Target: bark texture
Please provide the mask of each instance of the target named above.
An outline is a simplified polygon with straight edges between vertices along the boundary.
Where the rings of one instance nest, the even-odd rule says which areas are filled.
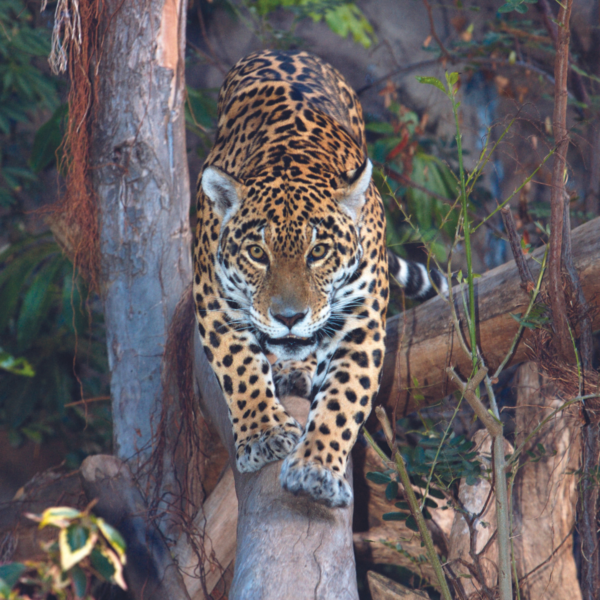
[[[426,593],[419,591],[410,589],[376,572],[370,571],[367,574],[367,579],[371,596],[373,600],[426,600],[430,597]]]
[[[201,394],[203,412],[211,421],[229,453],[239,505],[235,573],[228,599],[234,600],[315,598],[321,600],[354,600],[358,598],[352,536],[352,507],[344,509],[329,509],[306,498],[293,496],[283,490],[279,482],[280,462],[272,463],[256,473],[240,474],[235,467],[235,453],[232,433],[226,405],[216,378],[202,350],[200,339],[194,328],[196,382]],[[287,409],[301,422],[306,422],[310,405],[306,400],[291,397],[282,399]],[[352,481],[351,464],[346,476]]]
[[[453,328],[449,307],[443,299],[437,297],[388,321],[384,371],[378,400],[399,417],[436,402],[442,397],[456,388],[448,378],[445,369],[453,365],[465,380],[473,365],[458,344],[457,335]],[[493,371],[504,358],[518,329],[518,323],[509,313],[524,314],[530,297],[522,288],[516,264],[512,261],[486,273],[475,281],[475,297],[477,316],[477,340],[488,368]],[[590,304],[595,305],[600,294],[600,217],[572,230],[572,250],[575,267],[581,280],[584,294]],[[509,364],[517,364],[527,359],[529,333],[527,329]],[[536,279],[540,269],[538,262],[543,256],[544,248],[538,248],[527,261],[533,275]],[[465,321],[459,288],[455,288],[454,295],[456,309],[463,326]],[[600,328],[600,312],[592,314],[594,330]]]
[[[236,534],[238,518],[238,502],[236,494],[232,469],[228,466],[215,488],[206,501],[194,521],[194,531],[200,533],[195,541],[199,545],[203,545],[206,556],[203,567],[205,589],[202,585],[197,556],[185,535],[181,535],[174,552],[191,600],[205,600],[204,589],[210,594],[221,578],[224,572],[234,560],[236,548]]]
[[[577,492],[577,476],[573,473],[579,468],[580,456],[580,434],[572,416],[560,413],[526,444],[525,450],[536,450],[538,444],[542,444],[546,451],[537,462],[528,461],[520,467],[515,483],[513,498],[513,541],[516,554],[520,582],[520,592],[522,600],[535,600],[542,598],[549,600],[578,600],[582,599],[573,552],[573,532],[576,518]],[[516,415],[517,435],[516,442],[519,446],[536,425],[562,404],[551,382],[543,378],[536,363],[524,363],[519,370],[517,380],[517,410]]]
[[[448,561],[454,573],[458,577],[467,598],[479,599],[489,597],[490,592],[497,587],[499,568],[497,537],[497,516],[495,496],[490,478],[480,477],[474,485],[467,485],[465,478],[461,479],[459,491],[459,501],[464,512],[456,510],[449,543],[450,549]],[[490,458],[492,454],[492,439],[486,430],[478,430],[472,438],[482,466],[482,472],[491,473],[492,465]],[[511,453],[514,448],[504,439],[505,454]]]
[[[150,448],[161,391],[161,362],[168,326],[174,309],[191,277],[189,210],[189,179],[185,147],[183,58],[186,0],[162,0],[141,5],[131,0],[108,0],[102,4],[99,22],[100,49],[94,79],[96,109],[93,119],[93,180],[99,206],[101,266],[100,284],[104,305],[114,419],[114,452],[121,459],[137,458],[138,464],[149,456]]]
[[[89,500],[98,499],[93,511],[118,529],[124,537],[127,544],[127,561],[125,572],[128,584],[134,597],[147,600],[189,600],[189,596],[179,571],[173,561],[168,547],[157,528],[148,522],[147,507],[127,465],[115,457],[106,455],[96,455],[87,458],[81,466],[80,475],[83,488]]]

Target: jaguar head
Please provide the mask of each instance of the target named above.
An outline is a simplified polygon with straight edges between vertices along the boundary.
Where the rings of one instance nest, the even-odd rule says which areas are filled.
[[[336,294],[351,278],[358,266],[362,255],[359,234],[361,212],[371,179],[372,164],[368,159],[358,169],[342,175],[324,179],[317,185],[302,177],[253,177],[242,183],[214,166],[206,168],[202,177],[202,188],[220,222],[220,227],[215,271],[226,299],[244,311],[263,350],[282,359],[303,359],[313,352],[322,338],[335,333],[340,313],[347,309],[347,302]]]

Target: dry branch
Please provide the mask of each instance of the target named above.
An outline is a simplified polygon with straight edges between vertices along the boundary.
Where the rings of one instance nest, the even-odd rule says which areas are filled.
[[[378,400],[400,417],[438,401],[457,387],[449,380],[445,369],[451,365],[465,380],[472,369],[471,359],[465,357],[459,345],[451,321],[449,308],[444,299],[437,297],[401,315],[388,319],[386,353],[382,382]],[[518,329],[518,323],[510,314],[524,314],[530,297],[522,288],[516,264],[512,261],[486,273],[475,281],[476,306],[478,322],[477,337],[487,368],[493,372],[504,358]],[[574,264],[582,283],[584,295],[590,305],[596,305],[600,296],[600,217],[572,231],[572,249]],[[528,358],[528,341],[532,339],[530,330],[526,330],[509,364],[518,364]],[[528,262],[534,278],[538,276],[540,268],[538,262],[543,256],[544,249],[539,247],[529,258]],[[460,291],[457,287],[454,292],[457,313],[461,322],[465,323]],[[600,312],[593,313],[593,329],[600,329]],[[399,350],[400,373],[395,369]]]
[[[367,574],[367,579],[371,596],[373,600],[419,600],[428,599],[429,597],[426,593],[419,591],[410,589],[376,572],[370,571]]]
[[[456,510],[450,538],[450,551],[448,561],[454,573],[460,577],[466,597],[494,598],[492,591],[497,587],[499,571],[497,517],[497,511],[492,482],[481,476],[474,485],[467,485],[465,478],[461,479],[459,493],[459,497],[464,513]],[[476,432],[473,438],[478,456],[485,470],[491,470],[492,440],[487,430],[483,429]],[[512,446],[504,439],[504,449],[507,454],[512,452]],[[461,576],[467,576],[464,580]]]
[[[563,360],[573,364],[575,358],[569,332],[569,325],[562,273],[563,233],[566,197],[565,192],[566,157],[570,140],[566,127],[566,118],[568,97],[567,90],[567,82],[569,66],[569,47],[570,35],[569,22],[573,0],[566,0],[566,5],[561,5],[558,20],[561,25],[557,33],[555,65],[555,79],[553,128],[557,149],[555,154],[552,175],[551,202],[551,233],[549,260],[549,289],[555,339],[555,346]]]

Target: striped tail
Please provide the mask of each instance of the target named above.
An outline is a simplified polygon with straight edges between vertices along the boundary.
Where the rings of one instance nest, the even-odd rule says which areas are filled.
[[[436,295],[436,287],[443,295],[447,295],[448,289],[448,285],[447,280],[443,273],[437,269],[431,269],[428,276],[427,267],[420,263],[404,260],[388,250],[388,262],[390,277],[394,277],[403,288],[407,297],[416,299],[425,300],[430,298]],[[435,288],[431,283],[433,281]]]

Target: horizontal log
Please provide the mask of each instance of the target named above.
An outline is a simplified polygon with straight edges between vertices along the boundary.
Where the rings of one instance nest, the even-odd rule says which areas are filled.
[[[464,376],[468,375],[472,363],[460,346],[452,324],[450,307],[446,299],[438,297],[388,320],[385,363],[381,386],[377,401],[391,410],[396,409],[396,415],[400,417],[437,402],[456,388],[448,378],[445,369],[451,365]],[[486,273],[475,280],[475,295],[477,318],[477,339],[487,366],[493,372],[503,360],[518,330],[518,324],[510,313],[524,314],[529,302],[529,296],[522,288],[515,262],[511,261]],[[600,294],[600,217],[572,230],[572,242],[574,262],[580,277],[584,294],[591,307],[597,305]],[[528,359],[528,343],[531,339],[531,332],[527,328],[509,364],[517,364]],[[527,258],[534,278],[538,278],[544,248],[539,248]],[[460,287],[456,286],[453,291],[455,305],[462,326],[465,322]],[[600,328],[600,311],[592,311],[594,331]]]

